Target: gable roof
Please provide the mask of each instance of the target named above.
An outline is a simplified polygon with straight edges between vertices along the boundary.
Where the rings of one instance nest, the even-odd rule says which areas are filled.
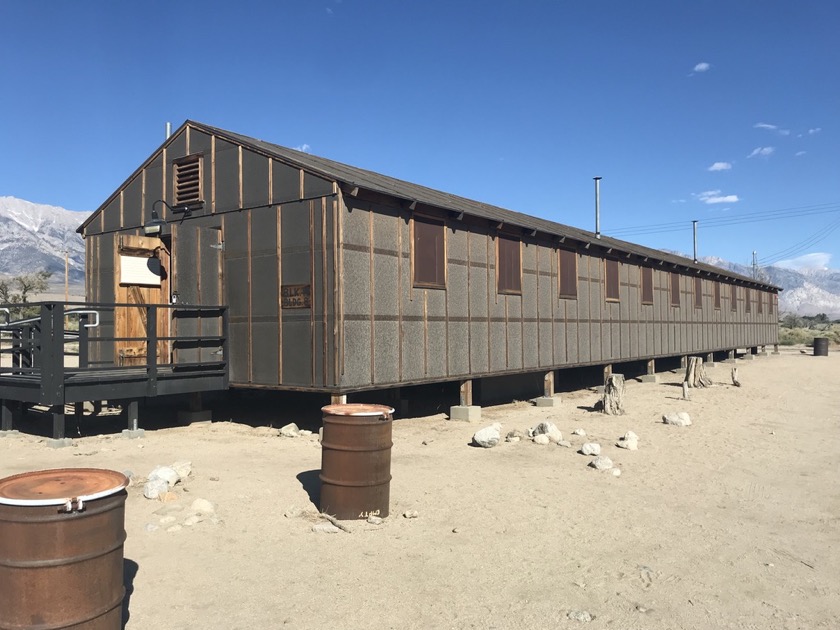
[[[462,213],[482,218],[494,223],[518,227],[527,232],[535,231],[561,240],[572,239],[588,247],[595,246],[608,252],[629,255],[676,267],[681,267],[736,280],[762,288],[781,291],[780,287],[704,263],[696,263],[685,257],[603,235],[597,236],[592,232],[462,197],[317,156],[191,120],[187,120],[173,135],[177,135],[183,127],[189,126],[252,149],[336,182],[347,188],[358,188],[391,196],[409,202],[416,202],[458,214]],[[106,205],[107,201],[82,225],[80,231]]]

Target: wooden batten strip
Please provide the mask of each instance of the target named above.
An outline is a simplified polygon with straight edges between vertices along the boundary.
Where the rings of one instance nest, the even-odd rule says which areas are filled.
[[[322,346],[323,350],[322,367],[322,385],[328,385],[328,369],[327,360],[329,355],[328,324],[328,318],[329,310],[328,305],[329,289],[327,281],[328,275],[327,271],[328,263],[327,236],[327,199],[322,197],[321,200],[321,241],[322,261],[321,274],[322,296]]]
[[[278,383],[282,385],[283,379],[283,320],[282,297],[282,236],[281,219],[282,207],[278,204],[275,211],[276,213],[276,244],[277,266],[278,290],[278,301],[277,305],[278,311]],[[269,170],[273,171],[273,167]]]
[[[314,235],[314,200],[309,200],[309,251],[310,273],[310,292],[312,292],[315,286],[315,258]],[[310,334],[311,364],[310,385],[314,384],[316,377],[316,364],[315,357],[316,349],[314,329],[315,329],[315,311],[314,306],[310,303]]]
[[[216,212],[216,183],[217,179],[216,164],[216,136],[211,134],[211,157],[210,161],[211,175],[211,197],[210,202],[211,214]]]
[[[368,214],[369,244],[369,280],[370,312],[370,383],[374,384],[376,380],[375,377],[375,279],[374,267],[375,269],[374,244],[374,211],[369,209]]]
[[[401,210],[396,219],[398,252],[397,265],[398,327],[398,377],[401,382],[403,378],[403,294],[402,290],[403,284],[403,221],[402,212]],[[409,253],[411,258],[411,251]]]

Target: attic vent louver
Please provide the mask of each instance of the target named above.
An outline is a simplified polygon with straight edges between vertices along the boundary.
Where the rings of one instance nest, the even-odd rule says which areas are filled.
[[[200,155],[191,155],[174,161],[174,206],[181,208],[194,209],[203,205],[201,197],[201,186],[202,160]]]

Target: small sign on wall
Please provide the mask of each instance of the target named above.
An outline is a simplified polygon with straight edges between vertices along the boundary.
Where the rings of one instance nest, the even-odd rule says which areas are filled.
[[[160,259],[156,258],[120,255],[120,284],[126,285],[161,286],[162,273]]]
[[[286,309],[311,308],[311,289],[310,285],[283,285],[281,289],[281,308]]]

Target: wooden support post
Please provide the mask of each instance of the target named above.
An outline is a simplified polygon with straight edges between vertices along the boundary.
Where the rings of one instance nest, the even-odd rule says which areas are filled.
[[[80,422],[83,417],[84,413],[84,402],[74,402],[74,415],[76,418],[77,423]]]
[[[51,409],[53,424],[53,440],[63,440],[65,437],[65,420],[64,405],[54,405]]]
[[[649,375],[655,375],[655,359],[650,359],[647,361],[646,370],[646,374]]]
[[[137,431],[139,426],[139,400],[133,399],[126,404],[127,425],[128,431]]]
[[[687,367],[688,363],[688,357],[686,356],[681,356],[680,361],[681,359],[681,361],[680,365],[681,369],[685,369]]]
[[[189,404],[189,412],[198,412],[202,411],[203,407],[202,392],[194,392],[190,395]],[[136,399],[134,402],[136,405]]]
[[[347,404],[347,394],[343,395],[331,395],[330,401],[332,405],[340,405]]]
[[[689,388],[697,388],[708,387],[713,384],[710,378],[706,374],[702,357],[688,357],[688,361],[684,381]]]
[[[13,431],[14,415],[11,401],[4,399],[0,403],[0,430],[4,431]]]
[[[92,415],[99,416],[102,412],[102,401],[100,400],[95,400],[97,401],[92,401],[93,408]]]
[[[608,364],[604,366],[603,371],[603,378],[605,385],[611,376],[612,376],[613,372],[613,368],[612,364]]]
[[[774,344],[773,349],[774,347],[772,354],[777,355],[779,354],[779,344]]]
[[[707,353],[705,360],[706,365],[707,364],[713,364],[714,362],[714,353],[710,352],[711,353]]]
[[[461,381],[459,392],[459,406],[473,406],[473,384],[472,380]]]
[[[544,397],[553,397],[554,393],[554,372],[550,371],[545,374],[544,381]]]

